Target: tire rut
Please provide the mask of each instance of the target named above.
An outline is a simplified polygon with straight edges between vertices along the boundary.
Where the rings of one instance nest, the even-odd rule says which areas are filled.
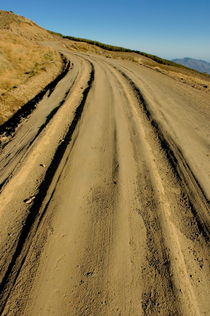
[[[37,138],[53,118],[65,102],[69,93],[70,93],[71,89],[71,87],[70,87],[65,94],[64,98],[60,101],[60,102],[48,115],[45,121],[39,128],[36,134],[35,135],[28,144],[19,150],[16,154],[22,153],[21,152],[22,150],[26,151],[25,153],[18,162],[19,165],[24,159],[33,143],[37,140]],[[10,175],[3,180],[0,184],[0,193],[5,185],[9,182],[13,175],[15,171],[17,166],[16,166],[10,171]],[[11,161],[9,159],[5,165],[4,165],[2,169],[9,165]],[[75,79],[72,85],[72,87],[75,81]]]
[[[209,231],[209,226],[206,216],[205,218],[205,222],[202,218],[201,213],[207,214],[209,202],[206,197],[195,176],[186,161],[183,155],[177,146],[167,134],[160,127],[157,121],[153,118],[148,105],[142,94],[140,90],[132,80],[121,70],[117,69],[128,82],[131,86],[135,94],[140,106],[150,123],[154,131],[158,138],[159,143],[166,156],[168,161],[170,164],[174,174],[182,188],[182,190],[187,198],[192,212],[197,222],[198,227],[200,232],[208,242],[210,238]],[[194,192],[198,192],[197,197],[199,196],[199,206],[202,207],[203,212],[198,211],[196,207],[198,203],[194,197]],[[189,190],[192,188],[192,181],[193,183],[193,190]],[[196,204],[196,206],[193,205]]]
[[[13,135],[16,129],[22,120],[27,118],[33,111],[36,107],[37,103],[39,103],[48,92],[48,97],[50,96],[56,87],[59,82],[65,77],[69,70],[71,64],[63,54],[61,54],[61,55],[63,62],[63,66],[61,71],[59,75],[52,81],[33,98],[24,105],[7,121],[0,126],[0,136],[2,135],[11,136]],[[4,143],[2,147],[3,147],[7,144],[5,143]]]
[[[31,241],[33,237],[36,232],[38,220],[44,216],[44,214],[39,214],[40,207],[45,197],[54,175],[70,142],[75,129],[81,117],[88,95],[93,83],[94,79],[94,68],[92,63],[91,68],[90,78],[88,82],[87,81],[87,86],[83,93],[83,97],[81,102],[77,108],[73,119],[63,140],[58,147],[55,153],[51,163],[46,173],[45,177],[43,181],[39,187],[38,192],[29,211],[29,213],[26,219],[22,230],[20,234],[16,249],[12,257],[11,261],[5,274],[0,285],[0,291],[1,295],[0,298],[1,306],[0,313],[2,313],[10,292],[17,278],[23,264],[25,260]],[[31,230],[32,232],[32,236],[30,236]],[[45,212],[47,208],[45,208],[44,211]]]
[[[180,294],[177,288],[181,280],[174,278],[174,261],[176,253],[172,255],[171,250],[165,238],[170,235],[164,224],[165,218],[161,216],[162,211],[160,207],[162,198],[159,193],[159,186],[158,181],[163,182],[163,178],[152,168],[153,162],[149,169],[151,174],[149,179],[146,181],[147,193],[152,187],[154,190],[150,197],[143,197],[145,192],[142,189],[142,173],[139,181],[140,203],[144,202],[141,209],[137,209],[137,211],[144,221],[147,232],[147,261],[142,270],[142,274],[144,277],[145,290],[142,295],[142,308],[145,315],[155,315],[167,307],[167,313],[171,315],[182,315],[181,309],[185,309],[186,301],[181,303]],[[145,128],[149,127],[153,132],[147,132],[148,136],[146,139],[153,152],[157,146],[161,152],[161,155],[156,152],[155,156],[164,156],[170,172],[167,172],[169,180],[171,172],[171,177],[175,179],[175,191],[179,192],[174,203],[179,211],[179,215],[176,221],[183,234],[192,241],[197,249],[196,244],[200,243],[203,248],[202,238],[205,244],[204,248],[208,247],[209,235],[207,216],[208,202],[183,156],[179,156],[181,153],[166,133],[162,131],[150,112],[149,107],[140,90],[132,80],[123,72],[115,67],[112,67],[116,69],[131,87],[140,107],[142,116],[146,123]],[[190,291],[182,289],[194,306],[193,312],[197,313],[197,307],[195,299],[191,283],[186,279],[186,283]],[[134,155],[138,162],[138,149],[133,141],[134,149]],[[131,121],[131,129],[138,129],[132,121],[132,114],[127,114]],[[160,180],[149,183],[152,178]],[[178,241],[177,246],[183,251],[181,246]],[[167,200],[170,205],[170,196]],[[195,261],[198,254],[194,256]],[[186,263],[181,262],[184,267]],[[185,273],[187,279],[187,269]],[[195,250],[192,251],[196,254]],[[171,225],[169,221],[168,225]]]

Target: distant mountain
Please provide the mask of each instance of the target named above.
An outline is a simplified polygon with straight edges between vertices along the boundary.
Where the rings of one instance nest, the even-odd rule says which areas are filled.
[[[174,59],[171,61],[177,62],[175,63],[181,64],[190,68],[197,70],[197,71],[210,74],[210,63],[203,60],[195,59],[187,57],[180,59]]]

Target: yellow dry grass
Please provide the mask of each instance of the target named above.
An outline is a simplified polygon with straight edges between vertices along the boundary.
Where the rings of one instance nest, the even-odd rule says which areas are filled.
[[[0,94],[7,92],[15,86],[16,87],[21,84],[27,80],[31,77],[41,72],[46,70],[50,63],[60,60],[58,54],[50,48],[48,48],[38,45],[9,32],[0,31]]]
[[[1,124],[8,119],[23,105],[32,98],[60,72],[62,64],[61,58],[58,52],[49,47],[45,47],[39,43],[43,40],[48,40],[54,38],[48,32],[37,25],[33,22],[21,16],[14,14],[11,12],[0,10],[0,124]]]
[[[0,28],[0,124],[7,120],[25,103],[33,97],[58,74],[61,68],[62,62],[61,58],[58,52],[49,47],[41,45],[33,39],[30,39],[30,32],[28,33],[28,38],[18,34],[16,24],[16,32],[14,32],[10,29],[6,29],[5,24],[4,27]]]

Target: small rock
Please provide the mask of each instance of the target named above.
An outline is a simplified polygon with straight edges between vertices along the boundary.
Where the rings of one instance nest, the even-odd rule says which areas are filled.
[[[46,165],[41,163],[40,166],[44,168],[46,167]]]
[[[24,200],[25,203],[28,204],[32,203],[32,202],[35,198],[35,196],[33,196],[29,198]]]
[[[93,272],[87,272],[84,274],[88,277],[93,275]]]

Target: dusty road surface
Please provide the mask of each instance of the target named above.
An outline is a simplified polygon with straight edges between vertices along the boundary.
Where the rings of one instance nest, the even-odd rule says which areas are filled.
[[[137,64],[87,54],[63,52],[70,61],[70,69],[51,92],[47,92],[31,113],[23,119],[14,131],[9,131],[1,137],[0,172],[1,193],[0,198],[0,297],[1,315],[42,315],[75,316],[90,315],[131,316],[140,315],[187,316],[210,315],[209,251],[210,147],[210,96],[204,92],[195,90],[164,75]]]

